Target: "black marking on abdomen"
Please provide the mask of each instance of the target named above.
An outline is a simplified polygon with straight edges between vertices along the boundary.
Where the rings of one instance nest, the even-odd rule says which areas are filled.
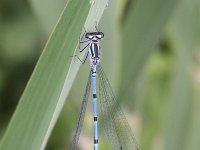
[[[98,139],[94,139],[94,144],[98,144]]]
[[[93,94],[93,98],[97,98],[97,94]]]
[[[94,122],[96,122],[97,121],[97,117],[94,117]]]

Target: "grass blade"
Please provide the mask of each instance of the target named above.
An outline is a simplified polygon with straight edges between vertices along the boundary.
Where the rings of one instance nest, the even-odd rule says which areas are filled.
[[[128,88],[131,89],[130,87],[134,84],[140,72],[143,68],[145,64],[153,50],[155,50],[158,43],[168,21],[179,1],[180,0],[167,0],[169,1],[161,0],[152,0],[146,1],[142,0],[134,1],[129,0],[127,4],[123,18],[122,28],[123,34],[122,38],[123,42],[123,55],[122,74],[123,72],[121,85],[121,93],[125,94]],[[128,97],[128,95],[125,96]]]
[[[23,94],[6,132],[1,143],[0,148],[2,150],[28,150],[26,149],[33,150],[44,149],[48,138],[57,119],[62,107],[67,94],[70,88],[72,83],[69,83],[66,89],[65,93],[65,97],[61,94],[65,80],[67,74],[69,70],[71,58],[70,58],[77,44],[77,39],[82,28],[84,24],[89,8],[89,1],[87,4],[85,1],[75,0],[70,0],[67,5],[54,31],[46,45],[28,84]]]

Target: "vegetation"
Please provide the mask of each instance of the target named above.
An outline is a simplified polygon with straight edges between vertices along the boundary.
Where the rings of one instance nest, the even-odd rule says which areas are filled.
[[[102,55],[102,65],[120,102],[124,109],[128,120],[142,150],[199,150],[200,128],[199,110],[200,104],[199,97],[200,83],[199,56],[200,14],[199,10],[200,4],[198,0],[124,0],[97,0],[93,1],[73,0],[42,0],[1,0],[0,5],[0,150],[35,150],[39,149],[56,150],[69,149],[70,142],[74,131],[89,70],[88,64],[82,65],[73,55],[78,54],[77,43],[79,36],[84,30],[93,31],[98,23],[97,28],[105,33],[105,39],[101,41]],[[79,146],[80,150],[93,149],[92,123],[92,107],[88,106],[87,116],[84,122],[83,132],[80,139]],[[109,145],[103,137],[100,146],[104,149],[108,149]]]

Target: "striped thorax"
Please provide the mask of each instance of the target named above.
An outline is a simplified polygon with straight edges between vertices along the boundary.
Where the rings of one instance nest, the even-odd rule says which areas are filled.
[[[89,40],[90,40],[89,49],[90,58],[90,62],[91,66],[93,66],[99,64],[100,60],[100,50],[99,39],[100,41],[103,37],[104,39],[104,34],[101,32],[89,32],[85,34],[85,38]]]

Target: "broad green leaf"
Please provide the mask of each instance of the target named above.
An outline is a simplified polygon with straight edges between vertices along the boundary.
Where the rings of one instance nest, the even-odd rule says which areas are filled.
[[[179,0],[139,0],[133,1],[129,0],[125,8],[125,12],[123,16],[122,22],[122,26],[123,54],[123,61],[121,73],[122,73],[121,84],[121,93],[120,97],[123,97],[123,99],[128,99],[128,91],[132,95],[131,87],[135,82],[138,76],[141,72],[144,66],[153,50],[155,50],[158,43],[168,21],[170,17],[173,13],[179,1]],[[127,95],[124,97],[122,96]]]
[[[100,28],[103,33],[104,31],[105,37],[101,43],[101,55],[102,53],[101,59],[101,63],[113,88],[115,89],[115,88],[118,84],[120,72],[121,56],[121,44],[119,36],[120,36],[120,30],[118,24],[119,15],[118,14],[117,6],[120,0],[110,0],[110,1],[105,12],[104,13],[105,18],[102,18],[102,24],[99,25],[99,30]],[[112,56],[112,60],[111,58]]]
[[[42,24],[44,28],[44,29],[47,33],[51,33],[52,30],[54,26],[57,21],[60,14],[65,5],[68,0],[61,0],[57,1],[53,0],[29,0],[31,4],[34,11],[34,12],[39,20]]]
[[[192,105],[190,105],[191,109],[190,114],[190,118],[187,120],[185,121],[190,121],[187,137],[185,149],[188,150],[198,150],[200,146],[199,140],[200,138],[200,121],[199,117],[200,111],[199,106],[200,108],[200,103],[199,99],[200,95],[199,93],[200,89],[199,72],[199,69],[198,71],[194,77],[197,78],[193,81],[195,81],[195,84],[194,89],[195,87],[194,94],[194,99]]]
[[[192,92],[193,90],[190,75],[184,65],[179,60],[174,62],[176,62],[173,75],[172,83],[170,87],[170,95],[168,99],[169,104],[167,108],[168,108],[168,112],[165,124],[165,137],[166,142],[165,149],[168,150],[168,149],[175,150],[186,150],[185,144],[187,137],[187,132],[189,115],[191,102],[190,99],[192,99]]]
[[[133,105],[135,104],[133,100],[138,104],[140,99],[134,99],[134,86],[136,82],[139,78],[139,75],[142,75],[145,64],[148,62],[150,56],[157,47],[163,34],[165,28],[168,22],[174,11],[177,7],[179,0],[138,0],[134,1],[128,0],[125,6],[121,21],[122,35],[121,42],[122,40],[122,53],[121,80],[120,84],[121,88],[119,95],[121,101],[129,100],[130,105],[135,107],[139,105]],[[155,133],[154,122],[148,128],[144,128],[148,126],[143,126],[142,131],[141,140],[139,146],[142,149],[147,149],[147,148],[151,149],[152,144]],[[143,90],[141,94],[145,94]],[[141,116],[145,118],[147,116]],[[158,119],[153,120],[157,121]]]
[[[71,57],[76,48],[78,39],[83,26],[88,30],[94,30],[94,26],[99,22],[108,1],[106,0],[91,2],[79,0],[69,0],[54,30],[49,39],[39,60],[29,81],[12,118],[10,122],[7,130],[1,142],[0,147],[1,150],[35,150],[44,149],[44,148],[57,119],[74,80],[80,64],[76,59]],[[91,5],[90,12],[89,9],[90,4]]]
[[[166,141],[166,145],[165,149],[176,150],[199,150],[199,139],[200,137],[198,133],[200,131],[199,124],[200,120],[198,114],[200,105],[199,100],[199,95],[197,91],[199,90],[198,84],[198,69],[196,69],[196,61],[194,55],[196,53],[200,53],[198,52],[199,40],[199,20],[199,0],[184,0],[178,8],[174,17],[171,22],[169,26],[168,35],[172,39],[174,50],[175,48],[176,59],[175,63],[176,63],[174,78],[172,81],[172,87],[169,98],[169,106],[167,107],[168,113],[165,126],[166,130],[166,136],[165,134]],[[194,87],[194,81],[196,82]]]

